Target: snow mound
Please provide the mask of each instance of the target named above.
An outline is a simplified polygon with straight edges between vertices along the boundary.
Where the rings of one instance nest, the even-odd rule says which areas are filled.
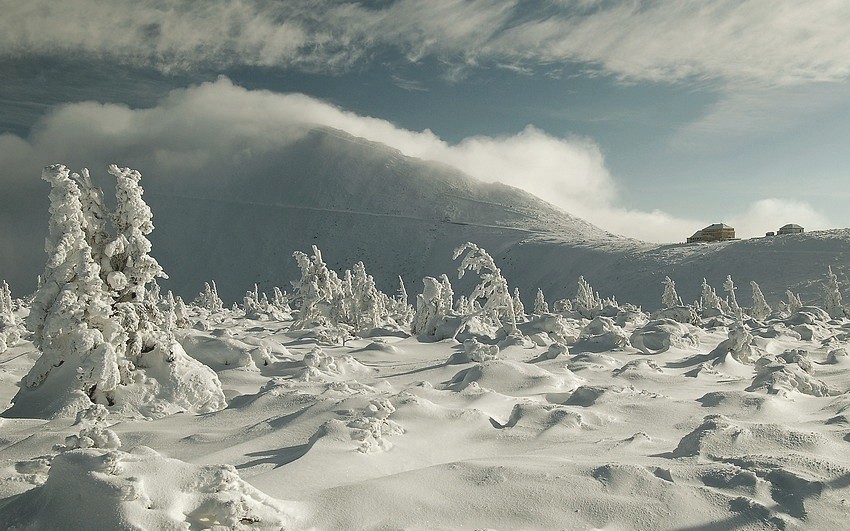
[[[646,375],[663,374],[662,369],[652,360],[644,358],[630,361],[619,368],[612,371],[613,376],[629,378],[639,378]]]
[[[535,365],[508,360],[495,360],[484,362],[476,366],[458,372],[450,381],[448,386],[451,390],[460,391],[474,384],[483,388],[491,389],[500,393],[513,396],[526,396],[543,393],[556,392],[561,392],[572,389],[583,383],[583,380],[567,370],[564,374],[555,374]]]
[[[47,481],[42,485],[22,494],[0,509],[0,519],[8,528],[25,529],[53,529],[59,524],[68,529],[279,529],[290,526],[293,520],[282,503],[267,496],[241,479],[233,466],[227,465],[195,465],[165,457],[147,447],[140,446],[128,453],[120,450],[80,449],[59,454],[52,460]]]
[[[574,344],[578,339],[581,332],[581,327],[576,324],[573,320],[568,320],[557,314],[542,314],[533,318],[530,324],[532,329],[546,333],[551,340],[560,343],[568,345]]]
[[[672,457],[691,457],[699,455],[716,459],[720,457],[751,454],[761,454],[768,451],[789,452],[805,451],[815,453],[828,447],[830,442],[820,433],[796,430],[782,425],[767,423],[746,423],[734,420],[722,415],[710,415],[705,417],[700,425],[681,439],[677,447],[672,453]]]
[[[756,375],[751,386],[746,390],[751,391],[766,389],[768,393],[786,396],[796,392],[819,397],[825,397],[839,394],[837,390],[832,389],[828,384],[814,377],[810,373],[812,369],[811,362],[797,351],[790,351],[783,356],[779,356],[775,358],[763,357],[756,361]]]
[[[112,403],[108,405],[110,412],[128,417],[158,418],[178,412],[188,412],[196,414],[212,412],[225,408],[227,404],[218,378],[214,371],[187,355],[181,345],[175,341],[168,350],[160,346],[140,355],[130,376],[131,380],[116,387],[112,394]],[[77,387],[76,363],[66,363],[54,368],[50,373],[56,376],[34,388],[22,387],[14,399],[13,406],[2,414],[6,417],[53,418],[73,417],[92,406],[92,400]]]
[[[665,352],[672,347],[683,349],[697,348],[699,344],[699,339],[694,329],[685,324],[669,319],[658,319],[650,322],[633,332],[630,339],[631,345],[646,354],[656,354]]]
[[[300,380],[309,381],[314,379],[337,378],[343,377],[349,375],[360,375],[370,373],[374,371],[362,364],[353,357],[349,355],[333,356],[325,353],[320,347],[316,346],[309,352],[305,354],[301,364],[305,367],[298,376]]]
[[[698,324],[700,319],[695,310],[689,306],[675,306],[673,307],[663,308],[652,314],[652,320],[670,320],[684,324]]]
[[[573,351],[578,352],[603,352],[628,346],[629,342],[628,337],[623,329],[615,324],[615,322],[610,318],[602,316],[597,316],[585,326],[582,330],[578,340],[573,347]]]
[[[465,353],[469,361],[478,362],[484,362],[498,359],[500,348],[496,345],[486,345],[479,342],[474,338],[471,338],[464,341],[463,345]]]
[[[530,403],[521,403],[515,405],[504,428],[511,428],[540,433],[555,429],[574,430],[588,427],[581,414],[566,407],[552,404]]]
[[[259,371],[258,367],[270,365],[274,361],[268,348],[264,345],[251,345],[233,338],[224,336],[208,335],[196,332],[190,332],[178,340],[191,357],[217,371],[228,369],[239,368],[246,370]]]

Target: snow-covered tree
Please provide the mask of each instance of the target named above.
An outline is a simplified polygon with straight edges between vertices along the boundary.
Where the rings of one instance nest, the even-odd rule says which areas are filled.
[[[291,282],[294,289],[293,298],[298,306],[299,318],[293,325],[294,329],[302,328],[314,322],[323,320],[329,310],[330,305],[337,295],[343,292],[343,284],[336,273],[328,268],[322,257],[321,251],[314,245],[312,249],[313,255],[309,256],[302,252],[296,250],[293,254],[301,272],[299,280]]]
[[[758,285],[755,281],[751,281],[752,290],[753,306],[751,310],[751,314],[755,319],[762,320],[768,317],[772,311]]]
[[[388,317],[387,303],[390,299],[377,289],[373,277],[367,274],[363,262],[359,262],[354,265],[351,283],[351,316],[352,324],[356,330],[372,329],[384,325]]]
[[[141,175],[138,171],[127,168],[119,168],[114,164],[109,166],[108,172],[116,178],[116,209],[112,212],[111,220],[117,234],[104,246],[104,255],[109,261],[109,269],[106,273],[106,279],[111,289],[117,292],[117,302],[145,302],[145,287],[159,277],[168,278],[158,262],[149,255],[152,245],[146,236],[153,231],[152,212],[142,198],[143,190],[139,183]]]
[[[423,282],[423,292],[417,296],[416,310],[412,325],[412,333],[421,335],[434,336],[439,327],[452,310],[451,304],[447,305],[451,298],[445,296],[446,285],[434,277],[424,277]]]
[[[791,314],[793,314],[799,310],[803,305],[799,295],[795,295],[790,289],[786,290],[787,304],[787,311]]]
[[[458,271],[458,278],[462,278],[466,271],[473,271],[479,275],[480,281],[473,290],[469,298],[473,302],[480,299],[484,301],[480,313],[492,321],[498,326],[503,326],[502,319],[508,318],[510,326],[507,331],[509,335],[517,332],[515,311],[511,294],[506,280],[490,255],[482,248],[470,241],[454,250],[453,259],[457,259],[463,255]]]
[[[542,289],[538,288],[534,304],[533,313],[536,315],[540,315],[544,314],[549,313],[549,308],[548,304],[545,299],[544,294]]]
[[[415,309],[408,301],[408,294],[401,276],[399,276],[399,288],[395,296],[390,301],[389,307],[391,318],[400,326],[406,330],[410,327],[414,317]]]
[[[21,338],[24,331],[18,318],[14,312],[15,308],[9,287],[5,280],[0,285],[0,353],[5,352],[7,348],[16,345]]]
[[[736,288],[732,279],[731,275],[727,275],[726,279],[724,282],[724,290],[729,294],[727,295],[728,301],[729,311],[736,315],[740,314],[741,309],[737,302],[735,292]]]
[[[468,315],[474,312],[473,306],[465,295],[461,295],[458,299],[455,305],[455,313],[462,316],[464,315]]]
[[[48,257],[42,283],[34,296],[27,326],[33,333],[33,343],[43,353],[25,377],[8,415],[24,413],[34,416],[64,416],[89,407],[92,402],[117,407],[132,413],[163,414],[171,407],[210,412],[226,403],[215,373],[187,356],[173,338],[173,321],[146,297],[149,284],[157,277],[164,277],[161,266],[148,254],[152,248],[146,236],[153,230],[151,211],[141,198],[140,173],[110,165],[110,173],[116,177],[116,208],[110,213],[103,207],[102,192],[92,185],[88,172],[72,175],[62,164],[45,168],[42,178],[51,184],[49,234],[45,247]]]
[[[598,294],[593,289],[583,276],[579,276],[578,285],[574,308],[581,316],[589,319],[595,316],[603,306],[602,301]]]
[[[33,333],[33,344],[43,353],[23,380],[24,389],[35,389],[45,381],[54,369],[63,365],[80,367],[79,392],[83,395],[70,400],[104,402],[110,401],[107,394],[115,389],[120,381],[118,358],[114,343],[121,343],[124,332],[112,316],[112,300],[102,279],[100,266],[95,262],[86,234],[87,221],[83,212],[80,189],[67,168],[60,164],[45,168],[41,178],[51,184],[49,234],[45,244],[48,260],[43,277],[43,284],[36,294],[27,321],[27,326]]]
[[[513,302],[515,317],[517,321],[524,321],[526,318],[525,309],[520,297],[520,293],[518,288],[514,288],[513,297]]]
[[[675,283],[669,276],[665,276],[663,283],[664,289],[662,296],[662,304],[663,308],[671,308],[681,306],[683,305],[681,298],[678,295],[675,288]]]
[[[286,293],[282,291],[276,285],[273,289],[273,297],[271,303],[275,308],[283,314],[287,315],[291,314],[292,310],[289,303],[289,299]]]
[[[214,281],[204,283],[204,290],[197,296],[193,302],[194,305],[204,309],[211,313],[217,313],[224,310],[223,302],[218,294],[217,287]]]
[[[842,298],[838,281],[837,275],[832,271],[831,266],[828,266],[827,280],[823,283],[824,297],[824,308],[828,313],[830,317],[834,319],[843,318],[845,315],[845,310],[842,303]]]
[[[702,317],[712,317],[722,313],[722,307],[720,298],[717,295],[714,289],[707,282],[705,277],[702,282],[700,298],[698,306],[700,307],[702,313]]]

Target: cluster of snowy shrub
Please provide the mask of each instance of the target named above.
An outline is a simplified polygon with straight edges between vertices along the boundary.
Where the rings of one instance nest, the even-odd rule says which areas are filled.
[[[631,304],[619,305],[614,298],[602,298],[583,277],[579,277],[575,297],[548,304],[542,290],[537,290],[531,313],[527,313],[518,289],[512,290],[488,251],[470,242],[456,249],[452,258],[459,261],[458,280],[471,272],[479,278],[469,294],[457,296],[448,275],[423,278],[423,289],[411,307],[402,279],[394,297],[381,292],[361,261],[339,275],[324,262],[320,249],[313,245],[311,255],[298,251],[293,254],[301,273],[289,294],[274,286],[271,298],[254,286],[243,298],[241,307],[226,308],[213,281],[189,305],[169,291],[163,298],[155,279],[166,275],[151,255],[152,213],[143,200],[139,172],[110,165],[109,172],[116,180],[116,207],[106,208],[102,190],[94,185],[87,170],[73,174],[61,164],[45,168],[42,178],[51,184],[49,235],[46,244],[48,261],[25,323],[34,345],[43,353],[23,382],[9,415],[44,417],[72,415],[97,403],[123,413],[156,416],[179,410],[208,411],[224,408],[225,402],[216,373],[187,354],[175,338],[176,329],[193,327],[208,330],[211,323],[236,318],[288,322],[290,330],[305,330],[321,341],[341,343],[352,337],[414,334],[429,342],[450,338],[464,341],[464,350],[452,360],[482,362],[498,358],[500,349],[512,345],[548,347],[545,358],[567,353],[596,352],[633,347],[647,354],[699,346],[699,328],[727,327],[729,337],[714,349],[717,358],[729,355],[739,363],[755,363],[763,356],[756,339],[785,334],[805,340],[822,337],[825,320],[847,317],[836,276],[830,268],[824,283],[824,310],[804,304],[791,290],[775,310],[768,305],[757,283],[752,281],[752,306],[740,306],[731,276],[723,283],[723,298],[703,279],[699,300],[686,305],[677,293],[674,280],[664,278],[661,309],[650,315]],[[12,300],[5,282],[0,290],[0,352],[19,341],[24,332],[19,315],[26,303]],[[321,363],[306,368],[320,370]]]

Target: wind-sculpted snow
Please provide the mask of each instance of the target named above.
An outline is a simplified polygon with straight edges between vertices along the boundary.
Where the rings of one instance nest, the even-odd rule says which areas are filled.
[[[316,329],[291,328],[294,320],[248,319],[242,309],[208,311],[189,306],[187,327],[175,333],[192,357],[213,368],[229,403],[201,415],[165,410],[145,421],[117,416],[101,404],[81,410],[75,422],[2,418],[3,443],[0,447],[0,519],[24,529],[50,529],[58,521],[73,527],[204,528],[283,528],[422,527],[422,504],[427,507],[427,527],[516,528],[841,528],[847,516],[841,501],[850,494],[850,460],[845,449],[850,431],[848,322],[808,309],[760,320],[715,316],[700,326],[668,320],[581,318],[577,312],[531,316],[516,325],[527,341],[508,341],[504,331],[481,325],[467,327],[464,340],[410,336],[353,337],[343,345]],[[34,361],[31,344],[25,337],[0,358],[0,373],[25,373]],[[804,340],[791,328],[800,324],[818,325],[823,340]],[[0,391],[8,399],[12,380],[1,378]]]

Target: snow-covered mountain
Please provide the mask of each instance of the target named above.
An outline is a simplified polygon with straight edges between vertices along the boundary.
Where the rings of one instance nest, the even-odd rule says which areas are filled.
[[[653,245],[610,234],[524,191],[504,185],[483,183],[445,165],[408,157],[391,148],[327,128],[315,128],[295,142],[262,157],[247,156],[202,184],[145,176],[146,196],[155,214],[156,231],[151,235],[156,255],[173,279],[164,284],[187,297],[197,293],[205,280],[215,279],[224,298],[237,301],[256,280],[264,290],[276,285],[286,288],[297,272],[291,253],[317,244],[332,268],[343,269],[362,259],[382,290],[394,292],[400,274],[413,294],[420,290],[422,276],[453,272],[452,249],[469,240],[489,249],[507,278],[530,301],[537,286],[543,288],[549,299],[574,295],[576,278],[582,274],[601,294],[656,308],[665,274],[678,282],[680,294],[688,300],[695,299],[703,276],[717,288],[730,273],[741,288],[740,297],[747,298],[749,279],[758,281],[769,301],[776,302],[788,286],[808,297],[819,297],[819,278],[830,264],[846,280],[846,258],[850,252],[850,232],[837,231],[706,245]]]

